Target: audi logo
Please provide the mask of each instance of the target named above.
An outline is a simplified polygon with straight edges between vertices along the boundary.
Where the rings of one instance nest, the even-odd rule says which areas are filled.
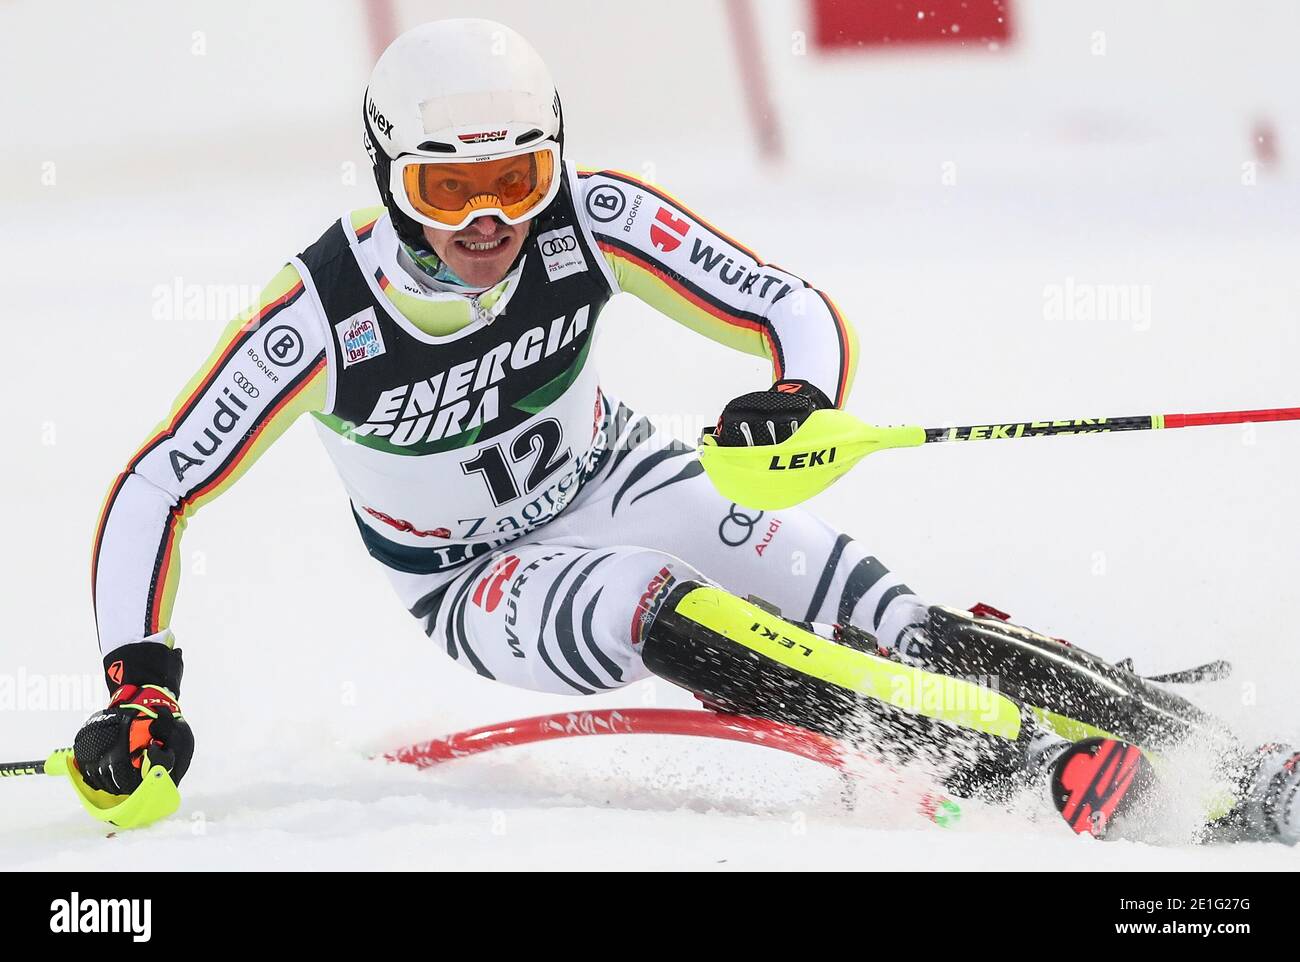
[[[571,236],[555,238],[549,239],[540,243],[541,252],[546,256],[552,256],[563,253],[572,251],[577,249],[577,243],[575,238]]]
[[[727,514],[719,524],[718,533],[720,540],[725,544],[731,547],[738,547],[748,542],[754,531],[755,527],[762,518],[765,512],[761,511],[751,515],[741,510],[737,504],[731,503]]]
[[[241,372],[236,371],[234,375],[234,382],[241,390],[251,398],[258,398],[260,395],[260,389],[255,385]]]

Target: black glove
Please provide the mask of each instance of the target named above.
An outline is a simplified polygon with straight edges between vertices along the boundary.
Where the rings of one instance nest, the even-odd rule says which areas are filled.
[[[104,659],[105,676],[111,695],[108,707],[88,718],[74,738],[74,758],[87,786],[117,795],[128,795],[140,785],[142,760],[147,751],[151,765],[163,765],[178,784],[188,768],[193,754],[194,738],[177,702],[183,666],[181,651],[155,642],[139,642],[117,648]]]
[[[727,404],[719,419],[715,434],[718,444],[726,446],[746,446],[778,444],[788,439],[814,411],[835,407],[822,391],[808,382],[799,380],[784,380],[776,383],[769,390],[745,394]]]

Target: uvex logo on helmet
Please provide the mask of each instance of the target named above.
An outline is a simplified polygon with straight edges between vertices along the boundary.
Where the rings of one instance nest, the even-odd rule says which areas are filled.
[[[393,133],[394,123],[386,118],[384,114],[380,112],[373,99],[374,98],[367,98],[367,115],[377,131],[387,137],[391,137]]]

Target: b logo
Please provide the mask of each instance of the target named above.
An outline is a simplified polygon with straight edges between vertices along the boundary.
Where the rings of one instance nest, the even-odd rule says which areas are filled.
[[[602,185],[595,188],[587,195],[585,205],[588,213],[595,220],[601,223],[607,223],[614,220],[621,215],[626,204],[626,199],[621,189],[608,185]]]
[[[290,327],[282,325],[270,330],[264,340],[265,353],[273,363],[284,368],[295,365],[302,358],[304,347],[302,339],[298,332]]]

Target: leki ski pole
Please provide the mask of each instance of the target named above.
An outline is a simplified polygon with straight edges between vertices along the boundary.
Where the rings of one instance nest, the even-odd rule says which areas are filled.
[[[776,445],[742,446],[720,446],[711,430],[704,431],[698,452],[702,465],[719,492],[739,504],[763,510],[779,510],[792,507],[825,489],[865,456],[879,450],[940,443],[1171,429],[1188,427],[1300,420],[1300,408],[1276,408],[1259,410],[1040,421],[1025,421],[925,428],[917,426],[882,427],[868,424],[843,410],[824,410],[813,413],[788,440]]]
[[[34,775],[66,776],[86,810],[96,819],[124,829],[142,827],[176,812],[180,802],[179,792],[168,771],[160,765],[151,765],[147,750],[142,757],[141,784],[129,795],[115,795],[92,788],[86,784],[76,766],[71,748],[57,749],[44,760],[7,762],[0,763],[0,778]]]
[[[953,427],[925,428],[925,443],[1003,439],[1058,435],[1170,429],[1178,428],[1277,421],[1300,420],[1300,408],[1275,408],[1262,410],[1181,414],[1145,415],[1112,418],[1082,419],[1059,421],[1035,421]]]
[[[47,766],[55,767],[51,760],[60,754],[72,751],[69,749],[60,749],[53,753],[50,758],[32,761],[4,762],[0,763],[0,777],[10,777],[28,775],[38,775],[47,774]],[[64,774],[61,772],[50,772],[50,774]]]

